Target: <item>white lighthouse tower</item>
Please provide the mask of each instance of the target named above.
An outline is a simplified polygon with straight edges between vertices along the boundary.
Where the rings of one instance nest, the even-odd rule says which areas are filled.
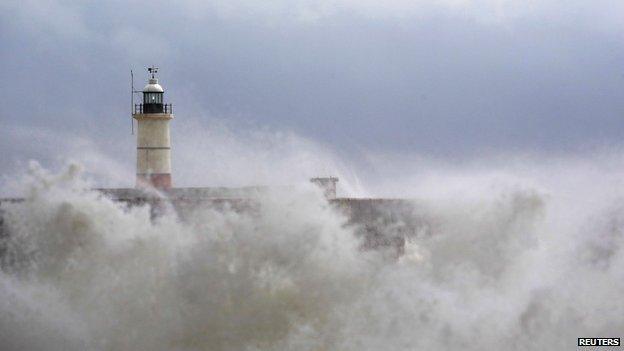
[[[133,118],[137,120],[138,127],[137,140],[137,158],[136,187],[153,187],[165,190],[172,188],[171,164],[170,121],[173,117],[171,104],[165,104],[163,99],[164,91],[156,76],[158,68],[153,66],[147,69],[151,76],[143,91],[143,103],[134,105]]]

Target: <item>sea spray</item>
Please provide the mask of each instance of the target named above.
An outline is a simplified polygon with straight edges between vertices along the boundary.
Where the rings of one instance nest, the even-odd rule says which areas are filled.
[[[200,349],[231,350],[255,347],[261,349],[271,348],[299,333],[312,334],[307,336],[328,342],[336,335],[330,328],[333,314],[364,290],[366,281],[360,272],[365,264],[357,251],[358,241],[343,226],[345,219],[332,211],[319,193],[273,194],[261,199],[260,212],[251,214],[205,208],[196,210],[182,223],[172,211],[153,220],[147,207],[127,208],[98,194],[75,185],[71,176],[51,176],[41,185],[41,177],[34,177],[31,194],[22,202],[5,207],[10,263],[5,270],[30,289],[53,290],[58,299],[51,304],[69,310],[75,323],[85,326],[81,340],[87,340],[90,348],[121,350],[164,349]],[[18,314],[16,318],[38,318],[35,316]]]
[[[488,193],[467,198],[428,198],[417,201],[415,218],[423,224],[408,239],[406,254],[394,261],[372,251],[364,251],[347,218],[325,201],[320,193],[303,185],[291,191],[275,191],[258,197],[256,212],[200,206],[181,218],[171,210],[154,219],[147,206],[128,207],[90,190],[75,169],[56,176],[36,168],[28,177],[24,202],[2,203],[7,249],[0,278],[0,341],[6,350],[381,350],[498,350],[571,349],[579,336],[618,336],[624,328],[624,256],[623,252],[624,207],[618,197],[604,197],[597,191],[588,204],[587,188],[564,192],[557,188],[536,188],[513,184]]]

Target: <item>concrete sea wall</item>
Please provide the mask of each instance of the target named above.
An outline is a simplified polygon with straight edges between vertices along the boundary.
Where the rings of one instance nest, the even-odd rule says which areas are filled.
[[[427,225],[427,221],[419,216],[415,201],[400,199],[361,198],[336,198],[327,200],[328,204],[345,215],[348,220],[345,225],[351,228],[357,237],[362,239],[361,249],[366,250],[383,250],[392,256],[399,256],[403,254],[407,238],[414,237]],[[183,221],[186,214],[200,207],[207,207],[218,210],[233,210],[239,212],[256,212],[260,204],[256,196],[269,190],[262,187],[250,187],[246,188],[189,188],[173,189],[167,197],[161,197],[131,189],[98,189],[105,195],[130,207],[134,206],[149,205],[152,215],[156,217],[168,208],[173,208]],[[9,204],[24,201],[18,198],[11,199],[0,199],[0,236],[5,237],[10,234],[4,226],[3,209]],[[0,246],[0,256],[3,250]]]

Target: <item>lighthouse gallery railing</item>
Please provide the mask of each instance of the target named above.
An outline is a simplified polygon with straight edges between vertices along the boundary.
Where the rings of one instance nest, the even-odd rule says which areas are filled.
[[[172,104],[134,104],[134,114],[155,113],[173,114]]]

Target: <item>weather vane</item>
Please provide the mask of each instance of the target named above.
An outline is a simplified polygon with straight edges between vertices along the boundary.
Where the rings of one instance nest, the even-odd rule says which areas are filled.
[[[151,75],[153,80],[155,77],[155,75],[158,71],[158,67],[156,67],[153,65],[150,67],[148,67],[148,71]]]

